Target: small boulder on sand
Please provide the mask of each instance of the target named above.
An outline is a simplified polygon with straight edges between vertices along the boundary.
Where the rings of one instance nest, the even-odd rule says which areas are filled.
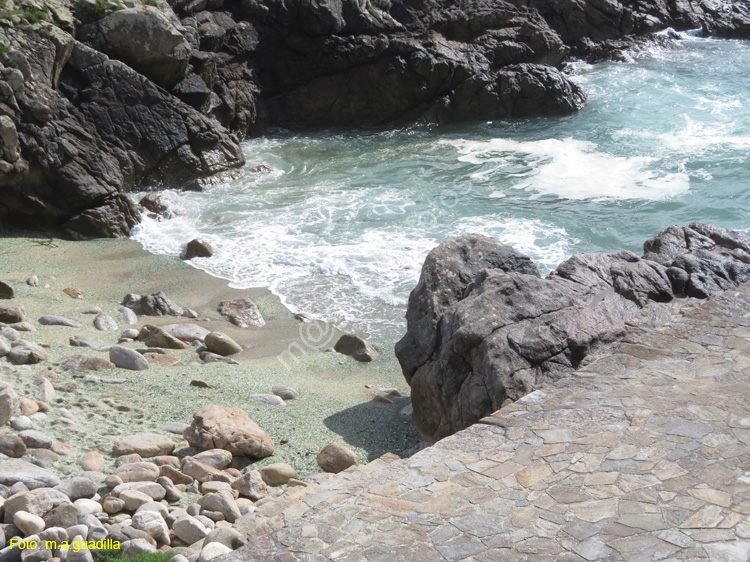
[[[87,453],[82,457],[81,462],[81,467],[86,471],[100,471],[104,464],[104,457],[99,453],[95,451],[92,451]]]
[[[220,302],[218,308],[218,312],[229,319],[231,323],[241,328],[254,327],[261,327],[265,325],[265,321],[257,305],[252,300],[245,298]]]
[[[20,304],[0,303],[0,322],[11,324],[22,322],[24,322],[26,318],[26,312],[24,306]]]
[[[204,342],[207,349],[212,352],[224,356],[232,355],[242,351],[242,347],[230,337],[221,332],[212,332],[205,336]]]
[[[342,445],[335,443],[331,443],[324,447],[317,457],[317,463],[325,472],[338,473],[354,465],[358,464],[357,458],[353,451]]]
[[[188,347],[188,344],[159,327],[151,325],[144,325],[138,334],[137,339],[150,347],[155,347],[171,349],[184,349]]]
[[[286,484],[291,479],[297,479],[298,475],[292,466],[285,463],[275,463],[262,467],[259,471],[262,478],[267,484],[276,485]]]
[[[13,288],[8,284],[0,280],[0,299],[11,299],[15,297],[15,292]]]
[[[140,433],[121,437],[115,440],[113,451],[113,455],[118,456],[133,454],[137,454],[144,458],[148,458],[163,455],[171,455],[175,447],[175,443],[167,437],[156,433]]]
[[[93,320],[93,324],[96,329],[100,331],[114,331],[118,329],[118,325],[115,319],[108,315],[103,313],[99,313]]]
[[[116,345],[111,347],[110,346],[109,355],[110,361],[118,367],[130,370],[146,370],[149,368],[149,364],[146,358],[135,350]]]
[[[241,409],[237,407],[225,407],[213,404],[204,407],[195,412],[193,422],[184,433],[184,437],[191,446],[199,450],[224,449],[237,456],[246,456],[260,458],[272,455],[274,450],[274,443],[268,434],[262,429]]]
[[[334,350],[339,353],[349,356],[360,362],[369,362],[379,357],[378,352],[365,340],[357,336],[348,334],[343,334],[334,346]]]
[[[19,365],[25,365],[36,364],[46,360],[48,356],[48,352],[40,346],[38,344],[24,340],[18,340],[12,343],[11,350],[7,358],[13,363]]]

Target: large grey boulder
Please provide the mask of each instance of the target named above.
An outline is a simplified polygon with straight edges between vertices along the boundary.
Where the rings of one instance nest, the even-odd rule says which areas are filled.
[[[149,366],[147,359],[137,351],[121,346],[110,346],[109,353],[109,358],[111,363],[120,368],[131,370],[147,370]]]
[[[11,459],[0,462],[0,484],[8,486],[21,482],[31,490],[44,487],[52,487],[57,486],[60,482],[59,478],[44,469],[40,467],[20,459]]]
[[[184,36],[160,10],[148,5],[141,8],[133,8],[116,11],[99,21],[99,29],[103,37],[103,48],[110,54],[146,76],[155,83],[167,88],[177,83],[184,75],[187,68],[191,50]]]
[[[544,280],[527,257],[496,241],[480,235],[466,235],[444,242],[427,256],[419,283],[410,296],[407,314],[407,334],[396,344],[396,353],[411,389],[414,422],[424,437],[434,441],[468,426],[501,407],[508,400],[516,400],[543,384],[572,372],[593,348],[621,340],[633,325],[658,325],[665,307],[681,306],[685,301],[679,297],[705,297],[750,280],[750,239],[746,235],[695,222],[688,227],[671,227],[646,243],[644,259],[631,252],[575,255],[561,264]]]

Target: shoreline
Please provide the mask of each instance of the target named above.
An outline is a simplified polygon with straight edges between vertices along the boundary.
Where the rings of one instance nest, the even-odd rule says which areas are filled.
[[[358,363],[347,356],[315,349],[332,347],[339,334],[332,326],[323,323],[303,324],[268,289],[232,289],[226,281],[187,264],[177,257],[148,254],[137,242],[127,239],[103,239],[75,243],[34,234],[3,235],[4,249],[0,278],[14,287],[17,296],[10,302],[25,304],[28,320],[37,331],[21,335],[34,342],[49,345],[50,358],[35,366],[13,366],[5,360],[0,361],[0,379],[10,382],[20,396],[36,397],[32,373],[48,369],[79,385],[75,392],[57,392],[48,417],[38,428],[73,447],[75,453],[47,467],[73,476],[82,471],[77,460],[89,450],[98,450],[107,458],[103,473],[112,467],[112,441],[117,436],[144,431],[165,433],[164,426],[170,422],[189,424],[196,409],[212,403],[243,408],[277,443],[275,454],[257,465],[286,461],[304,478],[320,471],[314,457],[330,441],[350,446],[363,464],[369,456],[392,452],[398,454],[420,442],[415,429],[400,412],[409,402],[408,398],[396,398],[393,405],[372,401],[378,388],[396,388],[403,396],[409,393],[392,349],[376,344],[382,357],[371,363]],[[67,345],[70,335],[88,336],[115,345],[122,330],[151,324],[156,326],[184,321],[226,333],[243,347],[243,352],[231,357],[241,364],[202,363],[193,348],[166,351],[182,363],[176,366],[153,365],[146,371],[114,370],[73,374],[62,367],[64,360],[78,353],[106,358],[107,353]],[[185,318],[139,316],[137,326],[126,326],[116,311],[127,293],[150,294],[162,290],[177,305],[196,310],[202,322]],[[259,306],[267,324],[260,328],[237,328],[215,310],[220,301],[248,297]],[[246,398],[252,394],[269,394],[273,385],[293,386],[301,396],[284,407],[269,405]],[[94,316],[81,313],[82,308],[96,305],[119,322],[119,331],[99,332],[92,326]],[[59,314],[82,324],[82,328],[38,325],[37,319],[44,314]],[[86,382],[86,375],[129,380],[124,385]],[[74,414],[74,425],[60,423],[55,412],[63,406]],[[74,300],[61,291],[69,286],[81,290],[85,298]],[[190,387],[191,379],[203,379],[215,388]],[[30,287],[24,281],[33,274],[39,276],[40,287]],[[178,435],[169,435],[178,441],[177,451],[188,446]],[[144,347],[136,341],[128,347]]]

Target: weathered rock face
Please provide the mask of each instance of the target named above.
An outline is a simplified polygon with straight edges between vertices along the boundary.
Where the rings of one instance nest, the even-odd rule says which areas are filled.
[[[123,193],[132,188],[160,186],[196,189],[244,163],[235,135],[260,134],[270,126],[292,128],[372,126],[418,120],[443,122],[568,113],[582,108],[586,95],[558,69],[570,53],[595,59],[606,58],[634,43],[632,37],[669,27],[698,28],[727,37],[750,37],[750,9],[745,2],[727,0],[637,1],[571,0],[324,0],[162,1],[146,5],[134,0],[121,10],[92,1],[41,4],[51,25],[28,22],[0,28],[0,42],[9,51],[0,55],[0,227],[61,229],[72,237],[125,236],[139,220],[139,208]]]
[[[536,9],[566,43],[579,49],[589,41],[598,42],[629,36],[643,35],[670,27],[680,30],[701,28],[705,33],[724,37],[747,37],[750,32],[750,9],[744,2],[715,2],[708,0],[689,0],[674,2],[667,2],[656,0],[627,0],[618,2],[562,0],[509,0],[513,4]]]
[[[104,18],[98,24],[101,35],[101,51],[108,52],[115,58],[124,62],[160,86],[169,87],[175,84],[185,75],[191,50],[184,36],[170,20],[156,7],[144,6],[140,8],[133,8],[115,11]]]
[[[175,98],[124,64],[115,62],[55,27],[50,28],[49,37],[17,27],[0,28],[3,43],[9,50],[0,57],[0,73],[5,73],[15,86],[0,89],[0,122],[3,158],[0,162],[0,225],[7,227],[63,229],[71,237],[124,236],[138,221],[138,209],[122,191],[140,185],[159,182],[177,187],[195,184],[199,179],[242,165],[243,157],[236,139],[216,123]]]
[[[529,258],[492,239],[478,235],[461,236],[441,244],[428,255],[419,282],[410,297],[407,313],[408,332],[396,346],[396,354],[412,390],[413,420],[426,439],[439,439],[466,427],[501,407],[506,400],[516,400],[549,381],[566,375],[579,366],[592,348],[624,338],[630,325],[657,325],[667,309],[687,302],[682,297],[702,298],[750,280],[750,238],[742,234],[695,222],[688,227],[673,226],[645,243],[643,259],[630,252],[577,255],[564,262],[548,277],[542,280]]]

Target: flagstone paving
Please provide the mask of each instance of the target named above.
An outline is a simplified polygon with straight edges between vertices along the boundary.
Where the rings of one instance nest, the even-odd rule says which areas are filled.
[[[595,355],[580,371],[547,386],[406,460],[391,455],[335,476],[321,475],[316,486],[291,489],[280,497],[259,502],[257,512],[243,520],[242,530],[250,536],[248,544],[221,561],[446,561],[604,561],[709,560],[713,562],[745,562],[750,559],[750,284],[707,300],[688,303],[669,318],[666,327],[637,332],[615,348]]]

